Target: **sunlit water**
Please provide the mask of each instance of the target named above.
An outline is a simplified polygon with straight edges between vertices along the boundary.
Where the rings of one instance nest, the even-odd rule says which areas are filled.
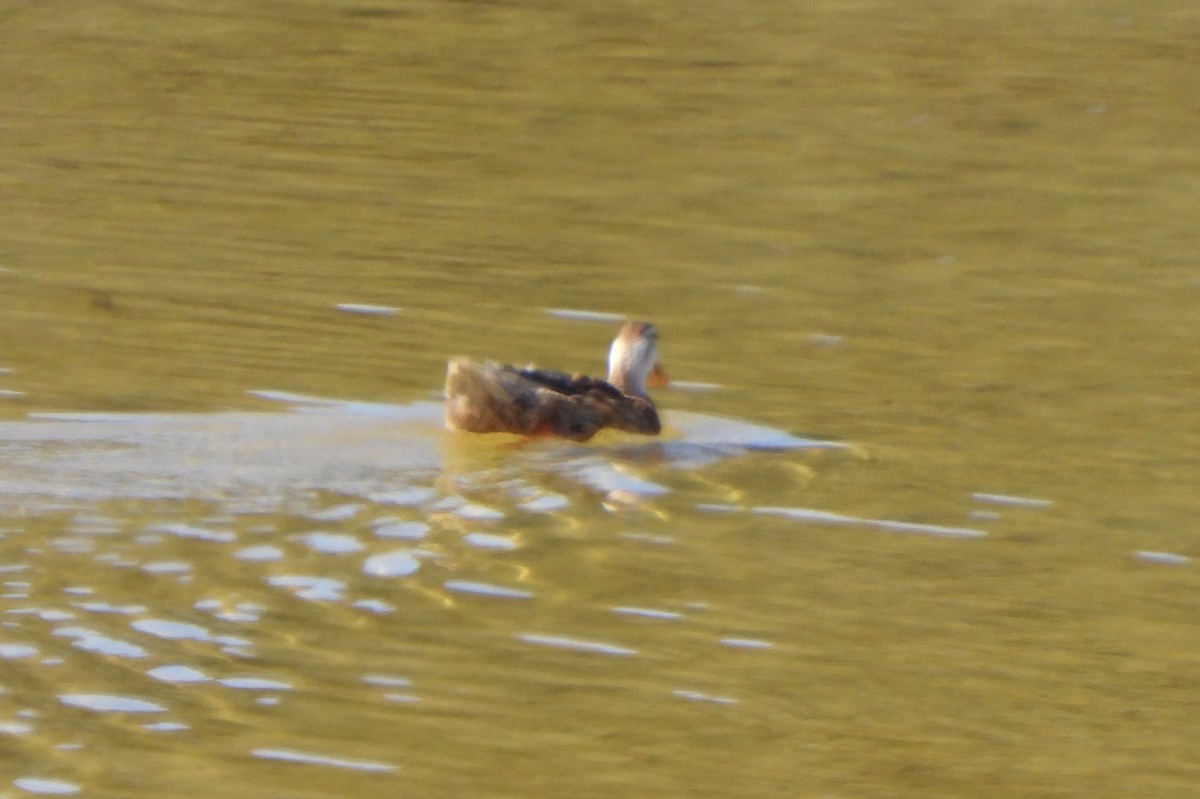
[[[211,733],[217,713],[237,713],[243,727],[231,756],[371,774],[396,774],[407,759],[391,740],[343,740],[289,730],[297,715],[340,696],[342,724],[364,708],[410,714],[454,706],[456,693],[501,688],[514,678],[503,669],[485,678],[431,674],[424,646],[449,647],[456,664],[501,650],[534,667],[548,684],[556,680],[556,656],[636,658],[647,665],[623,668],[626,680],[640,674],[639,702],[739,703],[738,686],[694,661],[704,649],[770,658],[770,622],[700,585],[669,591],[633,584],[605,598],[575,594],[568,571],[543,564],[552,550],[570,545],[598,584],[636,580],[648,559],[683,584],[706,566],[693,562],[679,527],[706,514],[796,513],[799,520],[886,527],[899,523],[738,504],[739,485],[710,481],[709,466],[771,452],[803,467],[805,452],[850,452],[846,445],[796,437],[770,428],[701,414],[671,413],[663,439],[612,438],[596,446],[443,433],[439,403],[392,406],[259,391],[258,396],[289,404],[292,412],[200,414],[46,414],[25,422],[0,423],[0,512],[43,535],[35,546],[17,525],[3,532],[4,622],[0,655],[8,664],[5,733],[23,744],[31,771],[18,786],[32,792],[80,789],[76,781],[45,778],[76,771],[36,753],[107,749],[142,736],[165,736],[165,744]],[[114,772],[164,790],[187,781],[140,757],[127,762],[113,749]],[[88,715],[121,732],[117,742],[93,740]],[[914,524],[906,532],[976,536],[983,531]],[[121,790],[120,776],[101,784]]]
[[[163,3],[15,4],[0,24],[0,205],[0,796],[431,796],[1194,797],[1199,789],[1195,622],[1200,615],[1196,321],[1200,300],[1197,99],[1199,11],[1179,2],[989,3],[535,4],[457,2]],[[669,426],[661,439],[603,436],[586,445],[446,434],[438,390],[450,355],[597,373],[621,319],[654,320],[674,388],[656,395]]]

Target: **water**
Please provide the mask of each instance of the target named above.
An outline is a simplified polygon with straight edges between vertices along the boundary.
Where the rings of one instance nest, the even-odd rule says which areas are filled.
[[[237,3],[20,7],[4,15],[0,270],[0,794],[306,796],[1193,796],[1200,781],[1192,706],[1197,608],[1195,322],[1199,291],[1195,132],[1198,12],[1165,2],[1055,9],[1008,0],[977,8],[872,3],[563,5],[297,3],[252,11]],[[669,428],[662,441],[606,436],[587,446],[456,436],[440,430],[437,397],[447,356],[463,354],[595,373],[622,318],[652,318],[675,389],[657,394]]]

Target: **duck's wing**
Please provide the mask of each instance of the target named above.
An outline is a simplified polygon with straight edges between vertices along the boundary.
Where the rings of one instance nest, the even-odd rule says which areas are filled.
[[[603,380],[582,375],[573,375],[558,371],[527,368],[504,367],[534,384],[558,393],[571,396],[598,392],[615,400],[625,396],[613,385]]]
[[[551,392],[571,401],[571,407],[585,407],[599,418],[598,427],[611,427],[628,432],[649,435],[656,435],[661,432],[661,422],[655,406],[649,399],[624,393],[607,381],[582,375],[572,375],[562,372],[529,368],[502,367],[536,388],[538,393]]]

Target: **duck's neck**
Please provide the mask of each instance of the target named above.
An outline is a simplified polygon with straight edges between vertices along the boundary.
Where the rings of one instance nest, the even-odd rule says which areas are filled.
[[[623,370],[610,371],[607,380],[612,385],[625,394],[639,396],[648,398],[648,393],[646,383],[644,379],[639,381],[631,374]]]
[[[630,321],[624,325],[612,343],[609,352],[607,381],[625,394],[636,396],[649,400],[647,381],[657,362],[656,330],[652,324],[638,321]]]
[[[649,399],[647,385],[648,369],[639,369],[639,364],[634,360],[632,352],[627,348],[614,345],[609,358],[609,368],[607,381],[623,393]]]

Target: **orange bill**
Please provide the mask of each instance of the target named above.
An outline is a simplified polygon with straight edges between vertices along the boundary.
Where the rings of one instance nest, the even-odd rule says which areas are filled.
[[[647,382],[650,387],[665,387],[670,385],[670,380],[665,370],[660,362],[656,362],[648,378]]]

